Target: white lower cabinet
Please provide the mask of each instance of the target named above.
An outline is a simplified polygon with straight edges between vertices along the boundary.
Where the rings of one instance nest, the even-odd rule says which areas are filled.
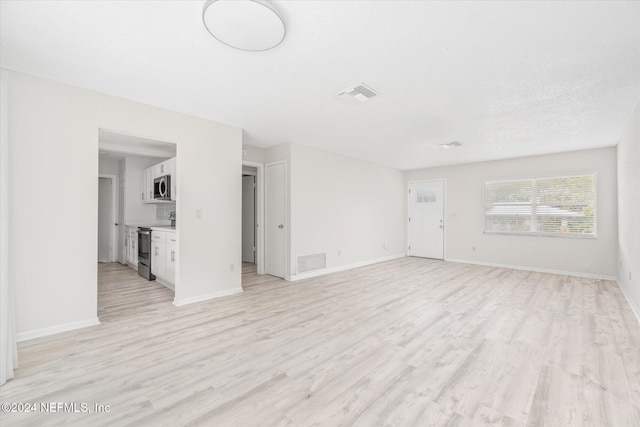
[[[135,269],[137,269],[138,259],[138,242],[137,227],[127,226],[125,229],[125,262],[130,266]]]
[[[165,272],[166,278],[170,283],[175,284],[175,268],[177,257],[177,247],[175,233],[171,233],[173,234],[168,234],[166,247],[167,251],[166,253]]]
[[[161,283],[173,287],[175,283],[175,266],[177,258],[177,245],[175,232],[160,231],[153,229],[151,243],[151,271]]]

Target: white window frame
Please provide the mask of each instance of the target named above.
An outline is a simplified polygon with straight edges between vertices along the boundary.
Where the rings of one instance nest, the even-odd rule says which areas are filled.
[[[598,206],[597,201],[597,194],[598,180],[596,171],[589,171],[585,172],[580,172],[563,174],[545,175],[506,178],[484,179],[482,185],[482,221],[484,234],[501,235],[533,236],[540,237],[579,238],[577,239],[596,239],[598,230],[597,223]],[[593,224],[594,232],[589,234],[583,233],[560,233],[533,231],[534,232],[508,231],[495,231],[486,229],[486,197],[487,183],[494,182],[523,181],[521,180],[537,180],[559,178],[566,178],[582,176],[586,176],[591,174],[594,179],[594,192],[593,203],[594,207]],[[537,221],[537,217],[531,219]]]

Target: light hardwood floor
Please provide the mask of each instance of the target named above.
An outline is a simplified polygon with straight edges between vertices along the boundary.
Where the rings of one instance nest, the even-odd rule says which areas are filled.
[[[146,282],[127,268],[114,264],[100,266],[99,297],[100,326],[20,343],[20,366],[14,379],[0,389],[3,402],[80,402],[110,405],[109,413],[0,414],[1,425],[158,426],[200,425],[219,426],[319,425],[396,426],[516,425],[547,426],[640,426],[640,327],[615,282],[469,265],[415,258],[406,258],[292,283],[266,276],[256,276],[250,265],[243,266],[245,293],[181,307],[172,306],[173,293],[158,284]]]

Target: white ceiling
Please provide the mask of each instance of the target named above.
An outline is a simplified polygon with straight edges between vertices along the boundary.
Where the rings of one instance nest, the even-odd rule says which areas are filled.
[[[263,147],[290,141],[333,151],[401,169],[407,169],[615,145],[640,98],[640,1],[503,2],[335,1],[272,1],[287,22],[287,35],[283,43],[269,52],[246,52],[235,50],[216,41],[204,28],[201,17],[204,1],[1,1],[1,66],[244,128],[244,143]],[[358,106],[337,99],[336,93],[361,82],[380,92],[378,97]],[[464,146],[444,151],[437,145],[457,140]]]

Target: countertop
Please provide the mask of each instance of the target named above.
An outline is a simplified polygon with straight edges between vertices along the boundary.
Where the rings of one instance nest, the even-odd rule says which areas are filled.
[[[156,224],[156,225],[145,223],[140,223],[138,224],[126,224],[125,227],[129,227],[133,228],[144,227],[149,228],[152,230],[170,232],[175,232],[177,227],[168,225],[160,224]]]
[[[150,226],[151,230],[161,231],[168,232],[174,232],[175,234],[176,228],[175,226],[174,226]]]

